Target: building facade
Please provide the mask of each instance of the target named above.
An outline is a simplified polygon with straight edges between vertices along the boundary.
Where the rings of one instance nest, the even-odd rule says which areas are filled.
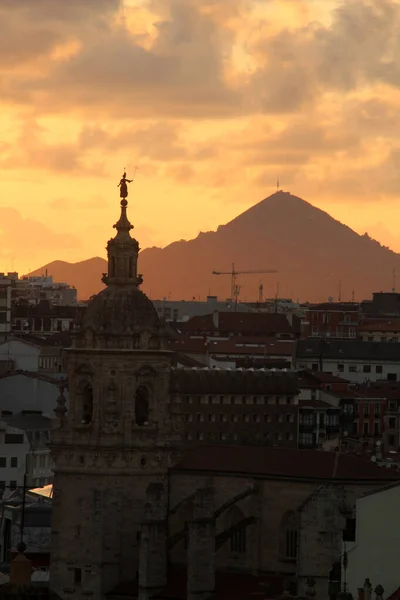
[[[298,447],[298,379],[295,373],[286,371],[264,370],[229,370],[197,369],[173,369],[170,381],[170,401],[172,410],[181,414],[184,424],[186,441],[191,445],[216,443],[255,444],[282,447]]]
[[[11,331],[11,281],[5,277],[4,273],[0,273],[0,343],[6,341]]]
[[[294,368],[305,369],[329,373],[346,379],[352,383],[365,383],[369,381],[373,382],[384,380],[396,382],[400,379],[400,344],[389,342],[362,342],[357,340],[351,341],[340,340],[309,339],[297,341],[294,359]]]
[[[316,338],[341,339],[355,339],[357,335],[357,329],[359,321],[359,305],[355,303],[333,302],[310,305],[306,308],[301,324],[301,338],[307,338],[311,337]]]

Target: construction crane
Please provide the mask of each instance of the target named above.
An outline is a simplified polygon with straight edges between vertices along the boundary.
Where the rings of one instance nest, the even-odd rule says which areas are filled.
[[[228,272],[212,271],[213,275],[231,275],[231,299],[238,303],[238,298],[240,291],[240,287],[237,283],[237,279],[238,275],[259,274],[278,273],[278,270],[269,270],[265,269],[261,270],[256,270],[236,271],[234,262],[232,265],[232,270]]]

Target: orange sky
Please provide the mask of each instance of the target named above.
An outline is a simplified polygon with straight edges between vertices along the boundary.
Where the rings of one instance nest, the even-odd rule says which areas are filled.
[[[118,214],[118,182],[125,165],[130,176],[137,164],[139,169],[130,193],[130,216],[142,247],[160,245],[218,227],[274,191],[279,173],[281,187],[325,210],[360,233],[366,232],[400,252],[400,204],[397,200],[400,189],[400,3],[389,0],[174,0],[114,0],[0,0],[0,21],[3,25],[0,45],[0,270],[26,272],[54,259],[75,261],[103,254]]]

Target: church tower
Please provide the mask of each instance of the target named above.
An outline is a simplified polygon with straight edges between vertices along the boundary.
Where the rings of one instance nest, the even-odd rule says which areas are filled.
[[[107,243],[108,271],[102,278],[107,287],[92,299],[82,320],[76,328],[72,347],[67,350],[69,406],[67,410],[63,390],[59,397],[51,445],[55,466],[54,473],[52,540],[50,577],[52,588],[63,597],[100,599],[121,581],[133,579],[138,569],[141,524],[145,519],[146,496],[155,485],[167,487],[167,468],[179,458],[181,442],[180,422],[174,420],[169,411],[169,383],[171,359],[164,328],[159,320],[153,304],[139,288],[143,278],[137,272],[139,244],[130,234],[133,227],[127,217],[127,188],[125,174],[121,186],[121,215],[115,226],[116,236]]]

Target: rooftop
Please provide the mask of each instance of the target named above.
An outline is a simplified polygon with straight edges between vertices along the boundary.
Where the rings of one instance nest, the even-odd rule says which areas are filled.
[[[400,473],[383,468],[355,456],[333,452],[314,450],[305,450],[272,448],[252,446],[205,446],[194,448],[171,470],[176,472],[183,471],[198,471],[262,477],[269,479],[293,478],[299,480],[316,480],[325,481],[329,480],[362,482],[367,481],[379,481],[386,482],[400,480]]]
[[[296,373],[284,370],[266,369],[230,369],[194,368],[176,368],[172,370],[170,382],[170,393],[219,394],[223,395],[230,394],[272,394],[295,395],[298,390],[298,382]]]
[[[216,314],[211,314],[193,317],[188,322],[178,324],[181,331],[202,331],[206,332],[215,331],[225,331],[234,332],[240,334],[252,334],[255,332],[261,335],[284,334],[293,335],[299,328],[300,320],[293,316],[293,327],[290,323],[286,315],[278,313],[259,313],[255,312],[245,313],[219,312]],[[217,318],[219,322],[216,324]]]
[[[328,341],[320,339],[307,339],[305,340],[298,340],[296,346],[296,357],[304,360],[310,358],[318,360],[322,357],[324,359],[347,360],[363,360],[379,362],[384,361],[400,361],[400,345],[392,342],[373,342],[353,340],[334,340]]]

